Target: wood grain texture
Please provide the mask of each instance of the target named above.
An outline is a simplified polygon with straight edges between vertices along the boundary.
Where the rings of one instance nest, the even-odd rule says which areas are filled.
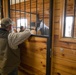
[[[59,38],[62,33],[62,29],[60,28],[64,25],[62,24],[61,24],[63,16],[63,10],[64,2],[63,4],[64,0],[57,0],[59,1],[55,0],[54,1],[54,5],[55,3],[54,8],[54,12],[56,11],[56,13],[54,13],[54,22],[53,23],[54,27],[53,25],[54,29],[52,30],[54,30],[53,33],[54,31],[53,36],[53,55],[52,53],[53,57],[52,60],[53,58],[52,63],[53,63],[52,68],[52,75],[76,75],[76,42],[71,43],[73,42],[69,41],[70,42],[60,41],[60,38]],[[68,6],[68,11],[67,9],[68,13],[67,11],[68,15],[70,15],[74,12],[72,12],[73,10],[73,6],[72,8],[73,4],[73,0],[67,0],[70,2],[67,2],[71,4],[69,5]],[[74,40],[73,38],[72,40]],[[68,41],[68,38],[67,39]]]
[[[71,74],[66,72],[59,69],[54,68],[54,70],[53,75],[73,75],[75,74]]]
[[[46,38],[36,37],[30,37],[29,39],[25,41],[21,46],[20,44],[21,54],[21,62],[20,69],[23,68],[23,71],[27,72],[31,75],[45,75],[46,73],[46,54],[47,44],[46,46],[47,39]]]

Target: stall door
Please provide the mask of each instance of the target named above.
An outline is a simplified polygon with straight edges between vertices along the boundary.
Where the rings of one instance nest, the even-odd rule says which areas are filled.
[[[51,20],[53,19],[51,19],[52,15],[51,17],[52,13],[52,0],[9,0],[9,11],[10,15],[9,15],[11,19],[15,22],[12,30],[14,32],[20,32],[22,27],[22,31],[24,31],[24,29],[30,29],[32,35],[26,40],[20,45],[19,45],[21,52],[21,62],[19,68],[19,75],[50,75],[50,60],[51,60],[50,56],[51,40],[52,35],[51,33],[52,29],[51,25],[52,27],[51,23],[52,24]]]

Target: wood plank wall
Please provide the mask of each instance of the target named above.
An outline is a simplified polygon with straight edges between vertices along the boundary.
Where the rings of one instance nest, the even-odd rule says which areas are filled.
[[[20,46],[21,52],[21,63],[19,69],[19,75],[46,75],[46,57],[47,43],[47,38],[45,38],[33,36],[34,37],[31,37],[27,40],[26,40],[24,44]],[[16,20],[20,18],[24,18],[26,17],[28,20],[28,25],[30,25],[30,14],[25,13],[27,14],[23,15],[25,14],[22,12],[21,13],[17,11],[18,12],[11,11],[11,18],[16,22],[18,21]],[[17,4],[16,5],[15,7],[15,5],[11,5],[11,9],[15,9],[16,8],[16,10],[20,10],[23,11],[30,12],[30,0],[29,0],[25,2],[26,3],[25,8],[24,10],[24,3],[24,2]],[[44,23],[48,26],[49,26],[49,1],[51,0],[44,0]],[[37,0],[38,4],[37,2],[38,7],[37,10],[37,14],[39,15],[39,19],[43,19],[43,3],[42,5],[43,1],[43,0]],[[36,4],[36,0],[31,0],[32,2],[31,12],[34,13],[36,13]],[[34,22],[36,22],[36,14],[35,15],[31,14],[32,16],[31,20]]]
[[[33,36],[31,37],[22,44],[19,46],[21,50],[21,63],[19,69],[19,75],[46,75],[46,56],[47,44],[46,46],[47,42],[46,44],[47,40],[46,38],[34,37]]]
[[[54,41],[53,46],[53,63],[52,70],[53,68],[52,73],[52,75],[76,75],[76,43],[66,42],[62,41],[64,42],[60,41],[59,36],[60,35],[61,35],[59,30],[60,28],[60,24],[62,16],[61,14],[63,13],[62,10],[63,9],[62,5],[64,5],[64,0],[54,0],[54,20],[53,25],[54,29],[53,30],[54,33],[53,38],[54,36],[53,43]]]
[[[65,0],[54,0],[54,15],[53,28],[54,26],[53,31],[53,38],[54,36],[53,41],[53,58],[52,56],[53,60],[52,71],[52,75],[76,75],[76,43],[66,42],[63,41],[63,42],[59,40],[60,31],[59,31],[61,19],[62,7],[63,3],[64,5],[63,1]],[[46,41],[48,41],[44,38],[33,37],[25,41],[25,43],[24,47],[21,48],[23,48],[21,53],[22,55],[21,57],[22,61],[21,59],[22,63],[21,61],[21,67],[19,67],[20,71],[19,70],[19,75],[45,75],[45,70],[46,64],[45,66],[46,62],[45,60],[46,58]],[[40,47],[39,45],[40,43]]]

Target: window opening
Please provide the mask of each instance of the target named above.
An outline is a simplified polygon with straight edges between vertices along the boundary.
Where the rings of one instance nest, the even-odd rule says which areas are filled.
[[[34,3],[33,0],[9,0],[10,2],[10,17],[14,22],[15,20],[14,29],[15,27],[18,31],[20,29],[18,28],[17,24],[18,26],[17,21],[19,19],[26,18],[28,22],[27,27],[28,28],[33,32],[33,35],[45,36],[49,36],[49,13],[50,15],[48,8],[49,10],[49,3],[47,7],[47,4],[48,2],[45,0],[34,0]],[[19,26],[21,23],[20,21],[20,23]],[[51,0],[47,0],[49,1]]]
[[[65,28],[65,37],[72,37],[72,33],[71,30],[72,32],[73,21],[73,17],[66,17],[66,21]]]
[[[23,26],[26,30],[27,26],[27,19],[18,19],[17,22],[17,31],[19,32],[20,31],[20,27]]]
[[[63,36],[65,38],[76,38],[76,0],[65,0],[65,4],[64,13],[64,23]]]

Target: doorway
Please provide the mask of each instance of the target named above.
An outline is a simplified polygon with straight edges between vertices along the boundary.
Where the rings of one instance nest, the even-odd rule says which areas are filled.
[[[51,61],[50,54],[52,46],[52,23],[53,7],[53,0],[8,0],[9,2],[9,14],[10,12],[9,16],[15,23],[13,27],[16,28],[17,32],[18,30],[22,25],[23,21],[22,23],[22,18],[28,21],[26,22],[25,20],[24,23],[28,23],[26,24],[28,25],[24,24],[26,25],[24,27],[28,29],[30,29],[31,33],[32,31],[32,36],[27,40],[23,43],[25,43],[25,47],[23,47],[21,51],[22,51],[21,54],[21,64],[19,68],[19,71],[23,71],[28,74],[39,75],[50,75],[51,67]]]

